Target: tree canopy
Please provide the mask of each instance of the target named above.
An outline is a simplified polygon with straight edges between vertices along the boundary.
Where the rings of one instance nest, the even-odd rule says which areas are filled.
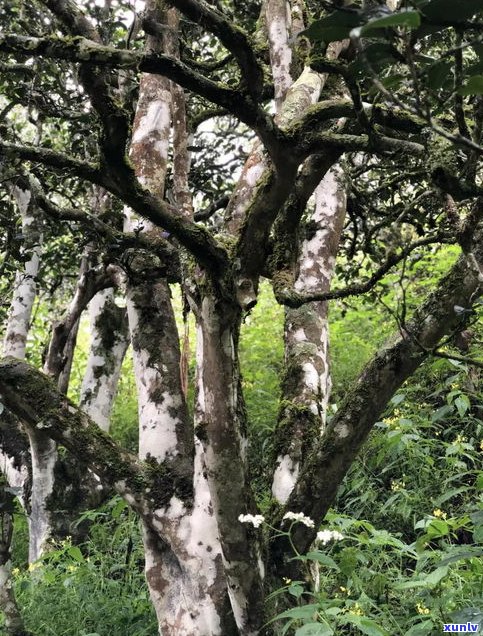
[[[65,525],[105,491],[116,491],[142,520],[146,575],[161,634],[267,634],[265,598],[283,578],[299,578],[302,565],[291,556],[308,552],[354,459],[396,392],[424,361],[440,357],[481,369],[481,359],[473,349],[482,284],[483,45],[481,0],[366,1],[349,3],[269,0],[246,3],[198,0],[148,0],[143,7],[120,1],[43,0],[27,3],[11,0],[1,17],[0,56],[1,261],[0,266],[4,348],[0,368],[0,391],[3,411],[0,443],[8,481],[21,492],[29,520],[31,561],[43,554],[50,538],[66,536]],[[258,302],[261,279],[268,280],[276,300],[284,309],[284,366],[280,380],[280,398],[260,497],[252,480],[254,439],[248,422],[239,358],[240,328]],[[341,398],[336,412],[330,412],[329,302],[363,296],[384,304],[394,329]],[[112,404],[129,339],[138,396],[139,457],[122,448],[108,434]],[[66,398],[80,320],[88,305],[91,313],[91,349],[78,406]],[[194,377],[189,372],[187,332],[181,347],[170,286],[180,283],[184,318],[192,312],[197,329]],[[39,295],[55,314],[48,340],[27,348],[35,300]],[[419,262],[447,267],[429,289],[417,267]],[[269,530],[259,530],[261,514]]]

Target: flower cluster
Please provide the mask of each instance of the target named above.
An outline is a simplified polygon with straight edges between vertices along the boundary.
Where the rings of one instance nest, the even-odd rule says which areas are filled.
[[[309,517],[300,512],[301,513],[288,512],[284,515],[283,519],[291,520],[295,522],[299,522],[305,525],[310,528],[314,528],[314,521]]]
[[[324,530],[318,532],[316,537],[317,541],[318,541],[325,545],[331,541],[338,541],[344,539],[344,535],[338,531]]]
[[[404,481],[401,481],[391,480],[391,484],[390,486],[392,491],[396,492],[402,490],[406,487],[406,485]]]
[[[435,508],[432,513],[434,517],[443,519],[444,521],[447,517],[447,513],[438,508]]]
[[[255,528],[257,528],[263,523],[265,519],[263,515],[240,514],[238,518],[238,520],[242,523],[248,523],[252,524]]]
[[[423,604],[418,602],[416,605],[416,609],[418,614],[422,615],[426,615],[430,613],[430,610]]]

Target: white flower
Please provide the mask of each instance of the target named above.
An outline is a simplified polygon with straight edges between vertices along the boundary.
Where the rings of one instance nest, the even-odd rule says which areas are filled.
[[[288,512],[284,515],[283,519],[293,520],[293,521],[302,523],[310,528],[314,528],[314,521],[309,517],[300,512],[301,513]]]
[[[320,542],[325,545],[331,541],[336,541],[344,539],[344,535],[337,531],[324,530],[317,533],[316,540]]]
[[[240,514],[238,518],[238,520],[242,523],[249,523],[253,524],[254,527],[257,528],[263,523],[265,519],[263,515]]]

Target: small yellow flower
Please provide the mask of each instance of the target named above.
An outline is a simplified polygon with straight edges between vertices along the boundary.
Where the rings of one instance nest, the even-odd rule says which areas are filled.
[[[340,586],[339,588],[341,592],[347,595],[350,595],[351,591],[351,590],[343,586]]]
[[[447,513],[438,508],[436,509],[434,509],[432,514],[433,514],[434,517],[440,518],[444,520],[447,518]]]
[[[397,492],[405,488],[406,485],[404,481],[398,481],[392,480],[391,482],[391,486],[390,486],[392,491]]]
[[[467,441],[467,438],[459,434],[458,434],[456,438],[454,439],[452,443],[453,445],[457,445],[463,443]]]
[[[69,572],[75,572],[78,568],[78,566],[71,564],[70,563],[67,568]]]
[[[284,577],[283,578],[284,583],[288,585],[291,584],[292,580],[290,578]]]
[[[41,564],[38,562],[32,562],[34,563],[30,563],[28,567],[29,572],[32,572],[41,567]]]
[[[418,602],[416,606],[416,611],[417,609],[418,614],[422,615],[426,615],[430,613],[430,610],[421,603]]]
[[[16,567],[12,569],[12,575],[14,576],[18,576],[20,573],[20,569],[17,567]]]
[[[479,444],[480,450],[482,450],[483,452],[483,438],[480,442],[480,446]]]
[[[355,615],[361,616],[364,615],[364,611],[363,610],[359,605],[360,604],[356,603],[349,609],[349,613]]]

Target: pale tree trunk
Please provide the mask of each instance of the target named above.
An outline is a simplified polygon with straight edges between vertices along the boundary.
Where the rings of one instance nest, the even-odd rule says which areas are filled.
[[[315,440],[323,433],[331,384],[329,366],[328,302],[320,301],[306,304],[296,309],[286,309],[284,338],[285,344],[285,369],[282,381],[282,404],[276,436],[276,451],[277,455],[272,486],[272,494],[279,503],[285,504],[296,482],[302,465]],[[345,214],[346,199],[341,169],[332,168],[315,190],[315,208],[305,227],[305,237],[301,243],[294,288],[301,293],[320,293],[329,291]]]
[[[25,630],[22,618],[18,609],[12,586],[11,572],[12,570],[11,553],[10,549],[13,531],[13,515],[15,508],[15,496],[8,488],[2,476],[0,476],[0,608],[4,614],[5,628],[7,636],[29,636],[29,632]]]
[[[73,463],[64,464],[58,456],[56,444],[47,434],[38,429],[33,435],[29,433],[31,449],[32,473],[31,512],[29,516],[29,560],[32,562],[38,559],[47,548],[49,540],[53,537],[59,538],[71,533],[70,528],[72,518],[85,495],[81,478],[82,471],[76,469]],[[66,349],[72,332],[76,327],[83,311],[96,293],[107,286],[112,285],[112,279],[101,269],[96,270],[90,267],[89,259],[84,256],[74,296],[62,319],[54,323],[43,371],[65,389],[67,384],[62,374],[73,352]],[[56,488],[56,478],[60,482]]]
[[[14,186],[13,193],[22,219],[22,252],[30,256],[23,264],[23,269],[18,270],[15,278],[14,289],[4,341],[4,353],[21,359],[25,358],[27,337],[29,332],[32,310],[36,295],[37,285],[36,279],[39,269],[42,244],[42,220],[38,211],[31,204],[31,192]]]
[[[251,493],[246,463],[247,438],[246,433],[246,415],[242,396],[238,355],[238,341],[241,316],[239,307],[224,304],[216,297],[206,295],[200,299],[196,312],[198,324],[197,337],[197,435],[203,444],[206,469],[213,505],[219,528],[223,559],[231,605],[240,634],[257,634],[263,620],[263,569],[256,535],[237,520],[240,514],[256,512]]]
[[[29,256],[25,261],[22,268],[18,270],[15,278],[13,292],[3,346],[4,355],[24,359],[33,306],[36,298],[37,284],[36,278],[39,271],[42,242],[42,226],[43,222],[39,210],[32,205],[30,190],[14,186],[11,191],[16,202],[22,222],[22,253]],[[20,432],[14,434],[15,421],[12,415],[2,412],[0,418],[5,427],[9,429],[9,433],[5,437],[5,443],[1,443],[0,462],[0,470],[5,471],[8,482],[12,487],[24,489],[30,473],[30,465],[28,449],[28,441]],[[24,497],[25,505],[29,504]],[[12,453],[7,449],[10,445]]]
[[[82,384],[79,404],[86,414],[104,431],[109,431],[112,406],[116,393],[123,360],[129,343],[126,310],[115,303],[115,291],[111,288],[97,293],[89,304],[90,320],[90,334],[91,338],[87,362]]]
[[[0,606],[4,614],[7,633],[12,636],[27,636],[12,588],[11,573],[11,542],[13,530],[14,492],[19,494],[19,499],[31,513],[29,491],[31,467],[28,450],[28,439],[19,431],[19,421],[5,410],[0,415],[2,422],[2,442],[5,435],[0,461],[0,467],[6,478],[0,477]],[[33,206],[31,200],[31,192],[16,186],[11,189],[21,216],[23,243],[22,252],[30,257],[24,262],[23,271],[19,270],[16,275],[3,349],[4,355],[24,359],[33,306],[36,298],[37,286],[36,278],[39,270],[42,241],[42,219],[38,209]]]
[[[286,502],[296,482],[304,457],[315,439],[322,433],[330,389],[330,377],[329,373],[327,303],[319,302],[307,304],[298,309],[287,309],[285,316],[285,370],[282,382],[282,403],[275,446],[276,458],[271,493],[280,504]],[[300,247],[291,235],[285,245],[279,244],[278,250],[289,250],[286,266],[293,269],[292,282],[300,292],[321,292],[329,290],[345,212],[345,197],[341,170],[331,169],[314,191],[315,209],[305,227],[305,236],[300,237]],[[292,123],[294,119],[320,98],[327,77],[305,67],[296,81],[292,83],[293,54],[290,41],[303,27],[303,4],[296,2],[288,3],[284,0],[267,0],[266,17],[270,49],[270,57],[275,89],[275,101],[279,125],[283,127]],[[303,168],[298,180],[298,190],[285,207],[286,218],[297,217],[291,233],[296,238],[298,222],[317,181],[334,159],[332,155],[325,160],[307,160],[305,180]],[[336,58],[342,47],[342,43],[333,43],[327,51],[328,58]],[[292,252],[300,251],[298,258]]]
[[[129,266],[127,289],[127,304],[138,396],[139,414],[139,456],[173,475],[178,485],[172,495],[156,511],[156,525],[142,523],[146,558],[146,576],[152,601],[158,617],[160,634],[200,636],[210,634],[214,636],[234,633],[228,604],[217,528],[203,466],[203,458],[199,443],[195,444],[194,433],[181,384],[179,340],[168,283],[160,274],[164,265],[137,251]],[[139,99],[136,112],[130,154],[139,181],[156,196],[163,197],[172,115],[171,86],[169,81],[161,77],[144,74],[141,79]],[[175,103],[176,168],[174,178],[174,193],[182,214],[191,214],[191,200],[187,191],[187,174],[189,159],[186,154],[185,105],[181,89],[173,88]],[[147,9],[160,23],[168,21],[166,13],[158,12],[155,1]],[[147,38],[147,48],[159,51],[163,46],[158,40]],[[127,229],[136,227],[137,221],[127,210]],[[141,232],[160,232],[144,220]],[[169,20],[172,28],[176,25],[177,19],[170,11]],[[175,52],[176,47],[169,41],[163,47]]]

